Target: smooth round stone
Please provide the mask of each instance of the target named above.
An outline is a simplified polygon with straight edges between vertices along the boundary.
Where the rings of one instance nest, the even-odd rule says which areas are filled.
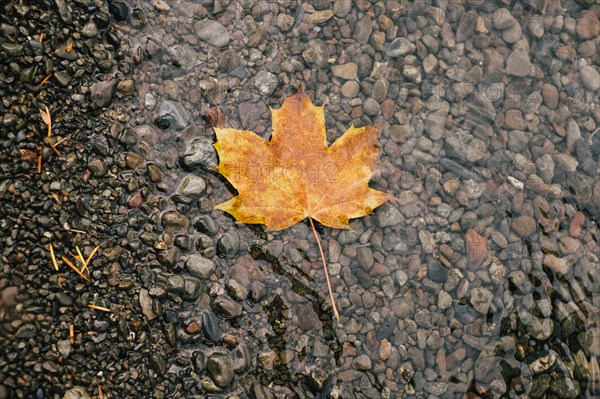
[[[370,370],[372,366],[372,362],[369,356],[365,354],[364,354],[357,357],[353,360],[352,365],[355,370],[361,371],[365,371]]]
[[[161,220],[161,224],[165,230],[171,231],[174,230],[187,230],[189,223],[188,218],[176,211],[167,211],[162,214]]]
[[[579,72],[579,76],[581,81],[585,88],[591,91],[596,91],[600,86],[600,75],[594,67],[590,66],[584,66]]]
[[[362,108],[363,106],[363,110],[367,115],[371,116],[374,116],[379,114],[381,110],[380,106],[378,102],[372,98],[367,98],[363,103]]]
[[[186,268],[190,274],[203,278],[207,278],[215,271],[216,265],[212,260],[204,257],[198,254],[192,254],[186,261]]]
[[[230,41],[230,34],[226,27],[225,27],[218,22],[213,20],[206,19],[198,21],[194,24],[194,30],[199,38],[210,45],[216,47],[224,47],[228,45]]]
[[[202,177],[194,175],[189,175],[184,178],[179,187],[177,191],[179,194],[190,197],[198,197],[202,195],[206,189],[206,182]]]
[[[360,86],[358,82],[354,80],[347,80],[343,85],[341,89],[341,92],[344,97],[349,98],[354,98],[358,95],[360,88]]]

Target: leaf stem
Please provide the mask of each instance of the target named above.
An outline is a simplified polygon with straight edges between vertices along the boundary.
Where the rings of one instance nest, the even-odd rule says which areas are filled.
[[[340,320],[339,313],[338,313],[333,295],[331,286],[324,254],[320,239],[315,227],[315,226],[311,217],[308,217],[314,234],[317,242],[323,264],[327,284],[332,305],[333,312],[336,319],[339,324]]]

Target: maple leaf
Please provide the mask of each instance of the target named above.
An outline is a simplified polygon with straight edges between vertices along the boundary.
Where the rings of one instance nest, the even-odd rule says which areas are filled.
[[[250,224],[263,224],[271,231],[285,229],[309,217],[331,228],[348,228],[349,219],[356,218],[369,214],[377,207],[393,197],[368,186],[369,181],[378,164],[378,127],[369,126],[358,128],[351,126],[332,146],[327,146],[324,109],[313,105],[308,97],[299,91],[294,95],[286,98],[280,109],[272,109],[272,137],[269,142],[251,131],[226,128],[214,128],[218,141],[214,144],[220,159],[217,169],[237,190],[239,195],[215,207],[233,215],[238,222]]]
[[[220,160],[217,170],[237,189],[238,195],[215,207],[233,215],[239,223],[264,224],[271,231],[288,228],[308,217],[320,251],[335,318],[339,321],[323,251],[313,220],[331,228],[348,228],[349,220],[369,214],[377,207],[393,197],[368,186],[369,181],[378,164],[378,150],[377,137],[379,128],[371,126],[359,128],[352,126],[329,147],[326,141],[324,108],[313,105],[310,99],[299,90],[296,94],[285,99],[280,109],[272,109],[272,137],[268,142],[251,131],[214,127],[218,139],[214,145]]]

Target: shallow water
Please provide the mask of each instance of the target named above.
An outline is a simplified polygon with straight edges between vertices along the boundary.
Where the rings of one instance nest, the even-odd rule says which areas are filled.
[[[503,8],[479,2],[401,2],[359,3],[346,7],[341,0],[316,2],[171,2],[169,11],[158,11],[140,3],[149,23],[125,33],[132,46],[144,48],[147,54],[134,73],[138,93],[130,99],[140,141],[136,151],[165,170],[165,179],[151,189],[164,201],[161,210],[176,209],[190,220],[206,214],[218,224],[217,240],[225,233],[239,237],[239,249],[220,257],[209,290],[220,297],[233,279],[249,290],[242,316],[222,327],[247,345],[252,363],[228,389],[243,396],[245,391],[257,397],[374,397],[462,398],[591,397],[600,394],[598,307],[598,162],[586,150],[598,133],[597,89],[579,79],[581,69],[598,61],[598,55],[582,56],[581,35],[576,28],[582,9],[575,3],[544,2]],[[214,140],[213,130],[203,118],[214,106],[225,116],[224,126],[252,130],[266,139],[270,133],[269,107],[279,107],[289,87],[300,85],[316,103],[325,105],[328,140],[330,144],[351,125],[382,124],[380,166],[371,185],[396,197],[399,203],[386,203],[372,215],[351,222],[352,232],[320,228],[342,322],[334,322],[316,244],[306,221],[282,232],[264,233],[262,228],[238,224],[213,206],[231,197],[232,189],[223,178],[201,166],[184,167],[173,159],[189,153],[188,143],[196,137]],[[207,182],[206,194],[196,203],[183,203],[174,196],[180,181],[188,174],[201,175]],[[180,104],[191,113],[180,128],[157,128],[157,113],[166,98]],[[206,18],[218,21],[231,35],[222,48],[199,39],[193,24]],[[357,70],[333,72],[335,66],[357,62]],[[511,12],[522,33],[506,33],[514,29],[505,13]],[[557,106],[546,83],[558,87]],[[187,233],[193,240],[201,240],[193,226]],[[575,50],[573,57],[561,56],[567,46]],[[149,125],[147,137],[140,133],[142,125]],[[544,32],[536,35],[533,25]]]

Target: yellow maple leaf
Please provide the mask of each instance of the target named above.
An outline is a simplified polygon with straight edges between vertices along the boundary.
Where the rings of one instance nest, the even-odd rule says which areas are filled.
[[[323,250],[312,219],[332,228],[348,228],[349,220],[369,214],[377,207],[393,197],[368,186],[369,181],[378,164],[378,127],[369,126],[360,128],[352,126],[329,147],[326,140],[324,107],[316,107],[300,90],[296,94],[285,99],[280,109],[272,109],[272,138],[267,141],[251,131],[214,127],[218,141],[214,144],[220,160],[217,170],[237,189],[238,195],[215,207],[233,215],[239,223],[262,224],[272,231],[288,228],[308,217],[320,251],[335,318],[339,321],[339,315],[335,304]]]
[[[272,109],[272,137],[270,141],[265,140],[251,131],[226,128],[215,128],[217,141],[214,145],[221,161],[216,169],[237,189],[239,195],[215,207],[231,214],[241,223],[254,224],[263,224],[271,231],[285,229],[309,217],[331,228],[348,228],[349,219],[356,218],[369,214],[377,207],[393,197],[368,186],[369,181],[378,164],[378,148],[377,137],[379,128],[371,126],[357,128],[352,126],[329,147],[326,140],[324,107],[317,107],[300,91],[286,99],[280,109]]]

